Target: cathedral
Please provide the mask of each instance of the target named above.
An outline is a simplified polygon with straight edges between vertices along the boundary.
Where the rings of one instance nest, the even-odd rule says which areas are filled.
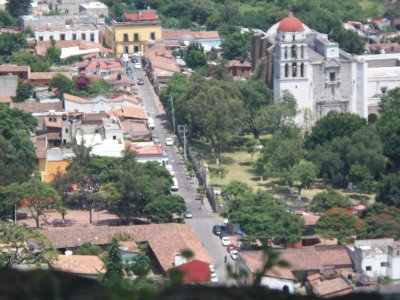
[[[312,30],[295,17],[290,15],[271,27],[267,32],[259,32],[253,36],[252,59],[255,77],[264,80],[269,87],[274,90],[274,102],[279,103],[285,90],[293,94],[297,102],[297,110],[296,123],[306,128],[310,126],[317,120],[331,111],[356,113],[372,122],[376,120],[378,113],[378,105],[380,97],[389,89],[400,86],[400,54],[387,54],[354,56],[342,50],[337,43],[330,41],[327,35]]]

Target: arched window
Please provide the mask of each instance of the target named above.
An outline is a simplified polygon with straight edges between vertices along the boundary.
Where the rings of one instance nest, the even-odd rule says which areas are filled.
[[[285,64],[285,77],[288,77],[289,75],[289,64]]]
[[[301,63],[300,70],[300,76],[303,77],[304,77],[304,63]]]
[[[284,56],[286,60],[288,55],[287,47],[286,45],[284,48]]]
[[[297,64],[295,61],[292,65],[292,77],[297,77]]]
[[[292,45],[291,48],[291,57],[293,58],[297,58],[297,56],[296,45]]]
[[[302,44],[301,49],[301,58],[304,58],[304,47]]]

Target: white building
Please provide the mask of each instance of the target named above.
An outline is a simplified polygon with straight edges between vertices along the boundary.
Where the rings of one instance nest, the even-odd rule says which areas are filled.
[[[35,28],[35,41],[49,41],[53,40],[58,41],[63,41],[84,40],[92,42],[99,43],[99,29],[95,25],[91,24],[80,24],[60,26],[53,26],[49,23],[46,28]]]
[[[102,16],[107,17],[109,16],[109,8],[104,3],[96,1],[97,2],[82,3],[80,4],[79,9],[80,13],[90,14],[98,16]]]
[[[389,89],[400,86],[400,54],[361,56],[354,56],[340,49],[338,44],[330,41],[327,35],[314,31],[305,25],[297,18],[290,16],[271,27],[267,32],[257,33],[253,39],[253,48],[252,52],[254,73],[257,77],[263,80],[273,89],[275,102],[279,104],[286,89],[296,97],[298,110],[296,121],[299,125],[308,126],[331,111],[355,113],[366,118],[371,114],[371,122],[377,118],[377,105],[381,96]]]
[[[126,95],[122,95],[118,97],[113,99],[109,99],[102,96],[98,96],[91,99],[87,99],[64,93],[64,105],[65,111],[70,112],[78,112],[90,114],[102,113],[106,113],[124,107],[142,107],[142,102],[137,98],[133,96]]]
[[[394,280],[400,279],[400,244],[392,238],[387,238],[384,239],[356,240],[354,246],[349,247],[349,253],[355,265],[355,270],[359,273],[365,274],[369,276],[386,276]]]

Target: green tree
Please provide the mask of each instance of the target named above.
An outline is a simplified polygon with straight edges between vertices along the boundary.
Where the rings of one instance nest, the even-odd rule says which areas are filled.
[[[0,35],[0,55],[10,55],[14,53],[15,52],[20,50],[26,46],[26,38],[25,34],[23,34],[17,33],[19,34],[5,32]]]
[[[363,38],[361,37],[355,32],[341,28],[339,30],[335,30],[332,34],[332,39],[340,44],[340,48],[349,53],[359,55],[364,53],[365,49],[365,42]]]
[[[121,253],[120,245],[117,239],[116,238],[112,238],[109,248],[105,263],[106,271],[106,272],[103,279],[107,281],[114,278],[118,278],[122,277],[123,271],[123,265]]]
[[[363,221],[355,216],[345,208],[332,208],[323,215],[321,217],[316,224],[316,233],[323,238],[328,239],[337,239],[340,243],[344,244],[349,242],[355,237],[363,234],[364,227],[365,225]]]
[[[71,93],[73,90],[73,81],[69,78],[63,74],[59,73],[53,76],[49,83],[52,88],[56,88],[60,97],[63,97],[63,94],[66,93]]]
[[[320,192],[314,196],[310,205],[310,210],[313,212],[317,212],[322,213],[335,207],[350,209],[352,205],[350,200],[346,197],[342,195],[338,192],[332,189],[327,189],[326,191]]]
[[[31,87],[30,85],[23,82],[22,80],[18,79],[18,83],[16,95],[13,99],[14,102],[23,102],[31,96]]]
[[[49,240],[38,230],[26,228],[23,225],[0,222],[0,242],[3,246],[3,249],[8,251],[2,251],[0,255],[0,263],[5,267],[10,267],[22,264],[29,265],[35,265],[46,264],[50,266],[53,264],[57,257],[57,252]]]
[[[6,10],[0,10],[0,27],[12,27],[18,24],[17,19],[10,15],[10,13]]]
[[[352,164],[349,174],[349,179],[355,186],[355,190],[360,192],[360,194],[364,193],[368,194],[369,193],[373,190],[374,180],[373,176],[372,176],[370,171],[369,168],[364,165],[354,164],[353,166]]]
[[[191,43],[188,48],[186,55],[185,54],[184,59],[188,67],[192,68],[196,68],[207,65],[207,56],[204,52],[204,50],[202,46],[198,43]]]
[[[49,71],[49,65],[47,61],[46,60],[35,55],[24,51],[21,51],[17,52],[14,48],[12,54],[10,57],[10,62],[19,66],[27,65],[31,67],[31,71],[34,72],[45,72]]]
[[[15,1],[8,1],[6,5],[6,8],[9,13],[14,17],[17,18],[23,15],[27,15],[29,14],[29,10],[31,5],[31,1],[29,0],[19,0]]]
[[[246,232],[246,235],[260,239],[263,243],[267,243],[269,239],[275,238],[285,242],[295,242],[299,241],[304,230],[304,224],[302,219],[293,212],[287,211],[284,205],[274,199],[272,195],[259,191],[256,193],[249,193],[237,198],[233,198],[229,203],[229,214],[231,222],[240,224],[241,228]]]
[[[38,229],[40,226],[40,217],[44,215],[45,209],[51,206],[59,207],[61,203],[61,200],[59,195],[55,189],[51,186],[43,182],[36,178],[33,178],[28,181],[21,184],[19,188],[23,191],[24,199],[27,203],[27,207],[33,219],[35,220],[36,226]]]
[[[181,196],[175,195],[168,195],[164,196],[161,196],[157,198],[149,203],[144,207],[144,212],[152,216],[157,223],[173,222],[173,214],[181,215],[186,209],[186,205],[184,200]]]
[[[110,88],[108,83],[103,79],[102,78],[100,79],[92,79],[90,85],[89,89],[89,93],[97,95],[106,95],[108,92]]]
[[[89,242],[85,242],[80,246],[76,252],[76,254],[81,255],[93,255],[98,256],[102,253],[102,249],[97,245],[95,245]]]
[[[147,275],[149,273],[150,269],[150,261],[148,257],[144,254],[139,254],[133,257],[133,259],[129,261],[124,263],[124,268],[125,272],[129,272],[129,271],[133,272],[136,276],[143,277]]]
[[[392,169],[397,170],[400,168],[400,87],[395,89],[391,90],[383,97],[382,97],[379,105],[380,111],[380,116],[377,122],[377,129],[380,137],[383,143],[384,149],[384,155],[389,158]]]
[[[223,58],[230,60],[234,59],[243,60],[248,57],[251,47],[251,33],[246,33],[234,32],[224,36],[222,41],[223,53]]]
[[[292,183],[298,190],[298,193],[300,196],[302,189],[307,188],[311,188],[313,182],[316,177],[317,173],[315,165],[311,162],[307,161],[303,161],[293,167],[291,171],[289,176]]]
[[[400,176],[397,174],[389,174],[383,176],[381,181],[378,183],[377,188],[376,200],[389,206],[395,206],[400,209]]]
[[[48,46],[46,53],[46,58],[50,63],[51,64],[59,64],[61,61],[61,49],[53,45],[49,47]]]
[[[224,186],[223,186],[221,194],[225,197],[229,198],[229,200],[237,198],[241,198],[245,196],[247,194],[251,194],[252,192],[252,188],[246,184],[242,182],[238,181],[231,181],[228,185]]]
[[[355,114],[345,113],[340,113],[332,112],[318,120],[312,129],[311,133],[305,137],[305,143],[306,147],[312,149],[319,145],[332,140],[337,137],[342,137],[347,136],[349,137],[356,131],[367,125],[366,120],[363,118]]]
[[[259,151],[259,147],[260,145],[258,140],[254,139],[250,139],[244,144],[244,148],[251,156],[251,161],[253,161],[254,154],[258,151]]]

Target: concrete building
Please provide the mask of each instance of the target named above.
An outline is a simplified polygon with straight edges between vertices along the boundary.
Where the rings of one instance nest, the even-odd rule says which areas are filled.
[[[54,10],[58,10],[61,14],[66,15],[70,15],[77,14],[79,13],[80,5],[83,2],[89,2],[86,0],[48,0],[49,7]]]
[[[394,280],[400,280],[400,243],[392,238],[386,238],[384,239],[356,240],[354,246],[349,247],[349,253],[354,263],[356,272],[373,277],[386,276]]]
[[[17,88],[18,84],[18,76],[14,75],[3,75],[1,76],[0,77],[0,95],[3,96],[8,96],[15,97],[16,95]]]
[[[219,49],[222,43],[219,35],[218,31],[192,31],[188,29],[162,29],[162,41],[166,48],[173,50],[182,47],[186,47],[192,42],[200,43],[206,52],[208,52],[212,49]]]
[[[108,17],[109,16],[109,12],[108,5],[107,7],[104,3],[96,1],[96,2],[83,3],[79,5],[79,12],[82,13],[86,14],[90,14],[98,16]]]
[[[266,32],[254,34],[252,52],[254,73],[256,77],[264,80],[269,87],[273,88],[275,102],[279,104],[286,90],[296,97],[298,112],[296,118],[296,122],[306,128],[331,111],[340,112],[351,112],[367,118],[371,111],[377,114],[376,110],[369,107],[376,107],[380,97],[383,93],[376,89],[377,81],[380,85],[392,88],[400,85],[398,78],[400,70],[400,54],[393,54],[391,59],[379,55],[367,56],[353,56],[339,48],[338,44],[330,41],[327,35],[316,32],[305,25],[297,18],[289,16],[273,26]],[[390,64],[390,70],[383,70],[385,64]],[[377,60],[381,62],[377,64],[372,62]],[[371,88],[375,89],[373,94]]]
[[[99,29],[95,25],[91,24],[79,24],[60,26],[57,27],[50,24],[45,28],[41,28],[37,27],[34,32],[36,41],[51,41],[52,39],[56,41],[67,41],[84,40],[92,42],[99,43]]]
[[[133,14],[125,12],[123,16],[123,22],[118,22],[114,20],[110,24],[105,26],[105,45],[115,50],[115,55],[120,56],[124,53],[131,54],[144,51],[145,44],[161,39],[161,22],[158,17],[156,11],[148,9],[149,10],[140,10]]]

